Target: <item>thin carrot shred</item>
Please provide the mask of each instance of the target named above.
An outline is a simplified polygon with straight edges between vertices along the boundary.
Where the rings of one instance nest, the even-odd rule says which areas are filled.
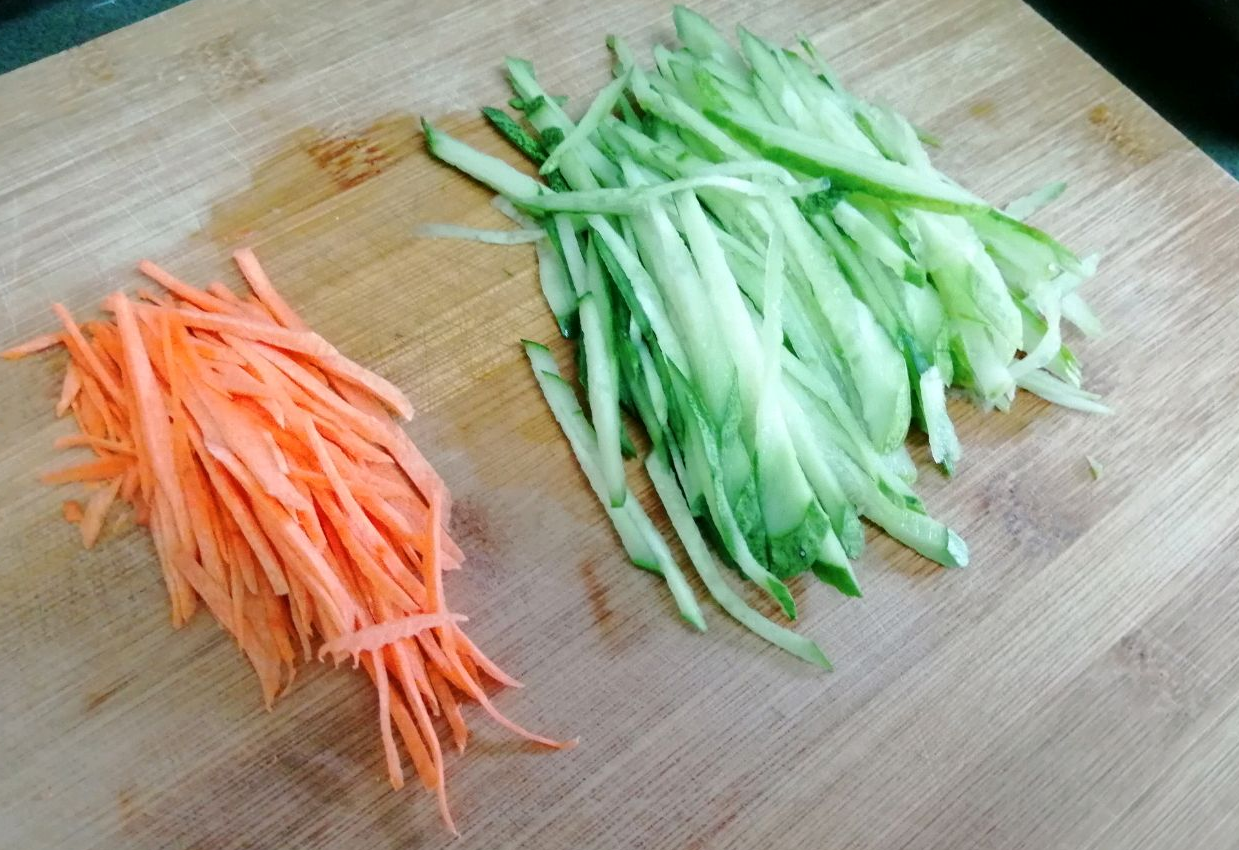
[[[465,557],[447,532],[451,502],[445,483],[387,411],[409,418],[413,407],[393,384],[348,359],[309,327],[277,292],[251,250],[240,249],[233,258],[254,294],[243,299],[218,282],[199,289],[146,260],[138,268],[164,291],[140,290],[137,302],[117,291],[103,305],[112,318],[78,324],[62,305],[52,305],[61,328],[0,353],[13,360],[63,344],[70,354],[55,413],[73,414],[81,433],[57,438],[56,448],[90,448],[95,458],[41,476],[49,484],[78,483],[89,491],[84,503],[69,499],[61,505],[66,521],[77,524],[85,548],[95,545],[116,502],[125,503],[153,537],[176,628],[187,622],[201,602],[232,635],[257,675],[267,708],[292,685],[299,658],[352,657],[369,673],[377,692],[382,751],[391,785],[402,786],[401,744],[424,787],[434,792],[444,823],[456,832],[447,803],[442,746],[431,715],[443,715],[455,746],[463,751],[468,735],[462,704],[475,701],[501,725],[539,744],[560,748],[574,745],[532,734],[499,714],[480,682],[483,675],[503,686],[521,687],[477,648],[460,627],[468,619],[447,608],[443,573],[459,568]]]
[[[67,366],[61,394],[55,409],[57,417],[62,417],[67,414],[82,388],[82,379],[78,369],[71,361]]]
[[[74,524],[81,522],[84,512],[81,503],[75,500],[67,500],[62,503],[62,510],[64,518],[67,522]]]
[[[40,352],[64,343],[64,337],[61,333],[42,334],[23,343],[0,352],[0,358],[11,360],[19,359],[28,355]]]
[[[84,548],[91,549],[96,542],[102,529],[106,515],[116,498],[122,482],[122,477],[118,476],[112,479],[108,486],[95,491],[91,496],[86,505],[79,526]]]

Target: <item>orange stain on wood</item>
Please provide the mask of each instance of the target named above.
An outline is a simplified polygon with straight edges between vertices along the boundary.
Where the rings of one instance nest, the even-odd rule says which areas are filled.
[[[328,132],[318,128],[304,128],[295,132],[272,154],[253,169],[250,188],[213,206],[207,233],[214,239],[229,241],[245,236],[312,207],[375,178],[403,160],[423,149],[422,136],[416,118],[410,114],[392,113],[357,131]]]

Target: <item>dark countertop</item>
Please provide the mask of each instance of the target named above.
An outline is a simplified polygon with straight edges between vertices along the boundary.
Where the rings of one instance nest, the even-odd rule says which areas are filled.
[[[1233,175],[1239,175],[1239,0],[1178,0],[1172,14],[1160,0],[1029,0],[1030,4],[1119,78]],[[185,0],[0,0],[0,74],[170,8]]]

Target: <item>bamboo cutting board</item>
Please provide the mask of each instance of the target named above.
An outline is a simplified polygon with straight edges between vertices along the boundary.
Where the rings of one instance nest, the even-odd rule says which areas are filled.
[[[688,633],[657,580],[628,566],[523,364],[518,338],[554,339],[554,327],[534,283],[532,251],[412,240],[411,227],[425,220],[494,224],[485,193],[424,155],[414,115],[440,116],[447,127],[498,152],[474,110],[507,98],[498,68],[505,52],[534,58],[549,88],[582,98],[607,76],[603,36],[620,32],[642,49],[672,33],[663,4],[197,0],[0,80],[0,346],[49,328],[51,300],[88,314],[111,288],[136,286],[135,261],[148,255],[196,282],[239,280],[225,259],[233,246],[253,244],[286,295],[330,341],[402,386],[420,409],[410,431],[459,497],[453,528],[470,560],[447,588],[479,644],[527,685],[498,695],[500,709],[541,732],[582,738],[576,751],[547,754],[514,741],[473,709],[470,751],[448,760],[449,794],[467,848],[1204,848],[1239,848],[1239,439],[1235,427],[1239,349],[1239,186],[1025,6],[1005,0],[910,0],[699,4],[723,26],[741,22],[780,41],[807,32],[859,93],[888,100],[945,142],[937,163],[998,203],[1059,177],[1071,191],[1037,221],[1075,247],[1108,257],[1088,294],[1110,330],[1102,341],[1075,341],[1090,385],[1108,395],[1118,415],[1089,419],[1022,396],[1009,416],[953,408],[967,455],[949,485],[926,466],[920,490],[930,508],[972,544],[973,568],[944,572],[875,533],[858,567],[867,598],[853,601],[809,580],[795,585],[802,622],[838,665],[830,675],[780,655],[708,605],[709,635]],[[310,667],[272,714],[262,710],[256,680],[225,635],[203,616],[174,634],[148,538],[123,524],[87,554],[58,514],[63,493],[36,484],[67,424],[51,417],[61,361],[48,357],[0,367],[0,732],[0,846],[7,848],[407,848],[451,845],[428,794],[385,785],[372,691],[359,672]],[[1085,454],[1105,464],[1102,480],[1091,480]]]

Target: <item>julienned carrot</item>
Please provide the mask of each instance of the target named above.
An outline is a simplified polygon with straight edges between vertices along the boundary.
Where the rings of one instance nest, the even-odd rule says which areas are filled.
[[[466,618],[447,609],[443,573],[459,567],[464,556],[446,532],[451,499],[442,480],[386,410],[410,417],[413,408],[394,385],[347,359],[308,326],[277,293],[251,250],[233,255],[255,296],[243,300],[218,283],[200,290],[145,260],[138,269],[168,293],[142,291],[138,303],[116,292],[104,304],[113,319],[78,324],[62,305],[52,307],[63,329],[0,353],[11,360],[64,344],[70,356],[56,410],[73,413],[81,433],[57,439],[57,447],[88,449],[94,458],[44,475],[46,483],[81,482],[92,489],[86,503],[64,502],[65,519],[78,524],[85,547],[95,545],[114,502],[125,502],[152,534],[177,627],[187,620],[201,601],[233,636],[255,669],[267,707],[292,685],[298,656],[351,655],[365,667],[378,693],[380,735],[387,772],[394,788],[404,783],[398,745],[402,743],[423,786],[434,791],[444,822],[455,831],[445,795],[443,750],[431,715],[443,715],[455,745],[463,751],[468,735],[460,703],[474,700],[501,725],[537,743],[558,748],[572,745],[532,734],[499,714],[481,685],[483,675],[504,686],[521,686],[486,657],[460,630]]]
[[[320,661],[328,654],[352,654],[356,656],[363,652],[374,652],[412,637],[431,628],[442,627],[454,622],[465,622],[468,618],[460,614],[443,613],[417,614],[365,627],[322,644],[318,653]]]
[[[62,503],[62,509],[64,518],[67,522],[76,524],[82,520],[84,513],[82,506],[77,500],[67,500]]]

